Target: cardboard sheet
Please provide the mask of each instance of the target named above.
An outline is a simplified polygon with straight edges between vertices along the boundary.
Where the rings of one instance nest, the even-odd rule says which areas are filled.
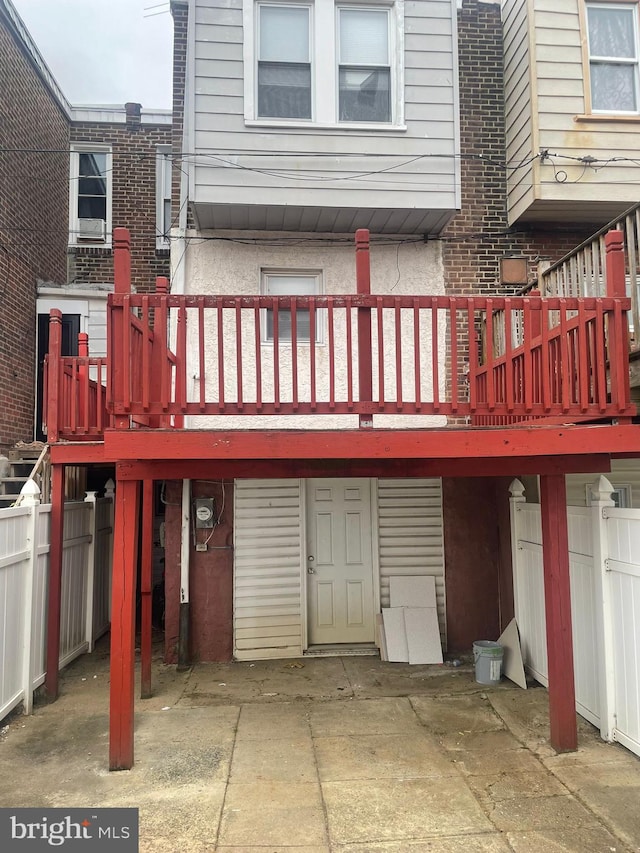
[[[391,608],[400,607],[437,608],[435,580],[434,576],[391,576],[389,580],[390,584],[390,604]]]
[[[443,663],[443,659],[437,612],[436,607],[426,608],[407,607],[403,608],[409,658],[409,664],[430,664]]]
[[[388,656],[388,660],[392,662],[409,662],[409,657],[404,618],[404,608],[383,608],[382,611]]]
[[[528,689],[524,669],[518,627],[514,617],[500,636],[497,642],[504,648],[502,672],[505,676],[524,689]]]

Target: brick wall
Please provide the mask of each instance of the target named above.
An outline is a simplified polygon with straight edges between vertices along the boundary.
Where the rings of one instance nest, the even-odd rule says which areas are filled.
[[[177,211],[173,221],[177,226],[178,222],[177,218],[180,205],[180,187],[182,175],[182,145],[184,121],[184,109],[186,74],[188,19],[188,4],[183,0],[172,0],[171,9],[174,25],[173,58],[172,147],[174,162],[172,178],[172,210]],[[193,221],[188,209],[188,227],[193,227]]]
[[[156,276],[169,274],[169,249],[156,250],[156,146],[171,144],[171,126],[141,124],[137,122],[118,123],[87,122],[73,124],[71,130],[71,143],[90,142],[110,145],[112,152],[112,227],[128,227],[131,233],[132,269],[132,285],[140,292],[154,290]],[[113,254],[109,247],[69,247],[68,262],[68,282],[89,285],[113,281]]]
[[[69,124],[64,111],[24,51],[21,42],[0,13],[0,207],[0,450],[5,450],[19,440],[31,440],[33,436],[36,346],[35,339],[35,314],[37,280],[61,284],[66,280],[65,260],[68,231],[68,162]]]
[[[543,226],[519,225],[510,229],[507,218],[507,190],[506,186],[502,27],[499,4],[463,0],[462,9],[458,11],[460,100],[460,137],[461,209],[442,233],[445,286],[449,295],[513,295],[522,285],[502,285],[501,280],[501,258],[515,255],[527,258],[528,280],[534,280],[538,261],[556,261],[594,233],[605,223],[601,222],[573,229],[552,223]],[[462,399],[468,393],[465,371],[469,353],[461,349],[458,356],[457,372],[459,393]],[[464,337],[467,328],[459,317],[459,340]]]

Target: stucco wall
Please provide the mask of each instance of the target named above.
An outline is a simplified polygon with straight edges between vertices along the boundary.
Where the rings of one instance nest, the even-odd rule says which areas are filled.
[[[189,243],[184,262],[188,292],[192,294],[260,294],[261,270],[321,271],[323,294],[347,294],[356,292],[355,273],[355,253],[352,240],[340,241],[333,235],[308,235],[273,233],[202,232]],[[436,295],[445,293],[441,244],[384,237],[382,245],[373,245],[371,252],[371,287],[374,294]],[[356,416],[332,416],[252,417],[250,424],[245,417],[228,416],[223,418],[193,418],[189,426],[196,428],[245,428],[249,426],[273,428],[343,428],[357,426]],[[376,427],[442,426],[446,420],[442,417],[380,415],[373,418]],[[205,348],[207,365],[215,365],[217,357],[215,322],[212,316],[205,330]],[[317,347],[317,372],[319,389],[328,382],[328,348],[326,343]],[[235,374],[235,347],[231,339],[225,351],[225,372],[232,394]],[[413,369],[413,353],[408,348],[403,366],[406,396]],[[198,341],[191,335],[189,342],[192,359],[188,375],[195,377],[198,373],[197,357]],[[308,366],[308,346],[300,345],[298,354],[300,375],[304,376]],[[263,374],[268,377],[272,357],[269,346],[262,346]],[[281,364],[285,371],[291,359],[290,348],[282,344],[280,355]],[[430,365],[432,344],[424,335],[423,362]],[[443,316],[439,331],[438,350],[444,353],[445,325]],[[254,364],[252,351],[248,345],[244,350],[249,375]],[[208,391],[213,391],[217,380],[214,366],[208,379]],[[424,378],[424,394],[431,394],[431,370]],[[242,387],[245,395],[254,393],[248,374]],[[388,389],[394,388],[390,370],[386,380]],[[339,361],[340,335],[336,334],[336,354]],[[386,336],[390,347],[394,343],[390,327]],[[231,332],[231,317],[224,333]],[[248,339],[253,340],[246,328]]]

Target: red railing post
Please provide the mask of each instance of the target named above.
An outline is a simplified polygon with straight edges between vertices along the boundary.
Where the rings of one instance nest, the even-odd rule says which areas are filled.
[[[87,333],[82,332],[78,334],[78,403],[79,421],[81,426],[88,434],[90,427],[90,413],[89,408],[90,404],[89,391],[89,369],[88,365],[89,349],[89,341]]]
[[[611,401],[621,412],[627,409],[630,403],[630,385],[628,375],[628,328],[627,311],[616,305],[607,325],[610,375]],[[607,295],[611,297],[624,298],[626,294],[624,240],[624,233],[620,230],[612,230],[605,235]]]
[[[370,307],[359,307],[358,312],[358,355],[359,399],[360,403],[372,401],[372,348],[371,311]],[[370,242],[368,229],[358,229],[355,236],[356,256],[356,283],[358,295],[370,295],[371,291],[370,282]],[[359,427],[364,428],[371,428],[373,424],[372,414],[359,414]],[[351,322],[349,317],[346,322]]]
[[[125,351],[124,340],[129,337],[126,325],[129,321],[129,317],[125,317],[125,306],[110,304],[108,310],[108,398],[111,403],[124,403],[126,378],[129,374],[129,353]],[[114,254],[114,293],[123,296],[131,292],[130,232],[124,228],[115,228],[113,232]],[[131,417],[127,414],[115,414],[113,419],[114,427],[125,429],[129,427]]]
[[[150,392],[150,399],[151,405],[160,403],[162,399],[161,389],[163,372],[162,367],[168,356],[167,350],[166,303],[166,297],[169,291],[169,280],[165,277],[158,276],[156,280],[156,294],[163,299],[164,304],[163,308],[154,310],[154,324],[150,363],[150,377],[148,377]],[[149,419],[149,427],[158,428],[168,424],[168,418],[163,415],[151,415]]]
[[[58,441],[61,422],[62,405],[61,394],[61,381],[62,315],[60,309],[51,309],[49,324],[49,346],[47,368],[48,379],[47,384],[47,398],[45,402],[47,413],[46,421],[47,425],[47,439],[49,444]]]

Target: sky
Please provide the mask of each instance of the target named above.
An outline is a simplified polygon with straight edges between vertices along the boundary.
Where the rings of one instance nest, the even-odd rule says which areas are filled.
[[[123,104],[128,101],[141,103],[143,107],[169,109],[171,105],[172,21],[168,4],[159,0],[11,0],[63,92],[72,105],[89,104]]]

